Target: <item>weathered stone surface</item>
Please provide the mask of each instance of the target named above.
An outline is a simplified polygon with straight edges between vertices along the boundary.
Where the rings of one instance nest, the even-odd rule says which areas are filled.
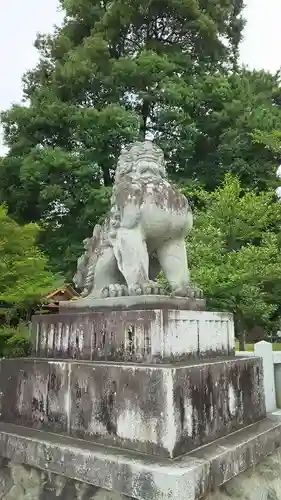
[[[89,360],[127,361],[153,363],[159,363],[181,361],[193,359],[227,357],[234,355],[235,345],[233,319],[231,314],[200,311],[161,309],[147,309],[143,310],[129,310],[101,311],[89,313],[75,313],[52,315],[37,315],[33,317],[33,335],[34,357],[53,357]]]
[[[28,465],[84,482],[106,490],[140,500],[193,500],[198,497],[197,493],[203,488],[208,477],[209,464],[190,458],[186,457],[185,462],[175,469],[169,460],[156,460],[148,456],[127,453],[58,435],[45,433],[17,426],[0,423],[0,455],[9,459],[14,462]]]
[[[272,451],[272,455],[262,460],[259,465],[250,467],[247,471],[241,474],[228,482],[219,489],[207,496],[206,500],[281,500],[281,456],[280,449]]]
[[[46,472],[29,466],[14,463],[6,459],[2,459],[0,466],[0,499],[3,500],[129,500],[133,497],[128,497],[118,493],[107,491],[101,488],[51,473]]]
[[[248,427],[238,432],[223,438],[203,448],[196,450],[192,453],[193,457],[199,460],[203,459],[209,461],[211,465],[210,474],[210,488],[215,491],[220,485],[225,484],[240,473],[246,471],[253,466],[261,461],[264,456],[268,456],[274,453],[281,445],[281,437],[279,425],[281,424],[280,418],[271,415],[259,423]]]
[[[187,260],[185,237],[192,227],[193,221],[191,210],[187,200],[181,192],[173,188],[167,179],[163,151],[149,140],[132,144],[122,151],[118,161],[111,201],[111,209],[103,225],[95,227],[92,236],[84,241],[85,253],[78,259],[77,270],[74,280],[77,286],[83,288],[82,295],[92,299],[99,297],[116,297],[124,295],[164,294],[163,288],[155,280],[159,271],[163,269],[174,296],[202,297],[202,291],[191,284]]]
[[[42,428],[64,433],[67,431],[68,423],[68,418],[67,409],[69,389],[69,371],[68,366],[64,363],[40,360],[34,362],[30,359],[22,359],[18,360],[0,360],[0,404],[1,420],[5,419],[8,422],[12,422],[40,429]]]
[[[38,500],[55,498],[81,500],[124,500],[128,498],[140,500],[197,500],[204,498],[211,500],[225,500],[229,498],[247,500],[259,500],[261,494],[266,494],[267,500],[280,500],[280,452],[278,451],[268,459],[261,460],[281,446],[281,420],[268,418],[263,421],[218,442],[202,449],[199,459],[196,452],[183,457],[174,462],[166,459],[154,459],[148,456],[122,452],[77,440],[12,425],[0,423],[0,456],[5,457],[12,462],[4,462],[0,468],[0,492],[5,500]],[[13,487],[16,496],[9,495]],[[220,491],[219,486],[229,480]],[[21,497],[23,493],[32,496]],[[39,472],[36,467],[45,472]],[[22,467],[27,465],[31,468]]]
[[[262,391],[262,371],[261,360],[256,358],[236,358],[228,360],[193,364],[155,365],[105,363],[89,362],[68,362],[48,360],[1,360],[0,390],[2,394],[1,403],[1,421],[24,425],[32,428],[62,433],[92,441],[165,457],[176,457],[255,422],[265,417],[264,397]]]

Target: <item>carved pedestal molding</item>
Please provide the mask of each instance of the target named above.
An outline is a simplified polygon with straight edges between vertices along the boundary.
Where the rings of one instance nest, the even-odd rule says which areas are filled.
[[[34,348],[33,355],[37,357],[57,357],[89,360],[112,361],[131,361],[141,363],[162,363],[233,356],[235,352],[235,341],[232,315],[227,313],[165,309],[148,309],[142,310],[108,310],[92,312],[33,316],[33,342]]]

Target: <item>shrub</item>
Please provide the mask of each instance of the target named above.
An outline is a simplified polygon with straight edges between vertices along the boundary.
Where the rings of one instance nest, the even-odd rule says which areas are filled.
[[[25,357],[29,355],[31,351],[30,331],[28,326],[24,324],[21,324],[16,327],[13,327],[8,325],[4,325],[0,327],[0,357],[12,358],[19,357]]]

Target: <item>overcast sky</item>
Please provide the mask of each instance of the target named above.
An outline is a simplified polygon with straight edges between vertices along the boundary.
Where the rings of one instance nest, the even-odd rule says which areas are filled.
[[[62,16],[58,9],[58,0],[10,0],[6,3],[2,0],[5,5],[1,7],[0,26],[0,53],[1,67],[0,90],[0,110],[7,109],[12,103],[21,101],[21,77],[24,72],[35,65],[37,60],[37,54],[33,44],[37,32],[50,32],[54,24],[59,24]],[[247,26],[244,33],[244,41],[241,48],[241,60],[250,67],[259,69],[263,68],[275,72],[281,65],[281,32],[280,28],[281,12],[281,0],[246,0],[245,16],[247,20]],[[0,154],[1,152],[1,136],[0,138]]]

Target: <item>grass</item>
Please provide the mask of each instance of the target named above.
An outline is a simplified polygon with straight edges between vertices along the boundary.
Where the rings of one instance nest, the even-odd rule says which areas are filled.
[[[281,351],[281,343],[272,343],[273,351]],[[245,350],[248,351],[254,351],[254,344],[245,344]],[[239,351],[239,343],[236,343],[236,351]]]

